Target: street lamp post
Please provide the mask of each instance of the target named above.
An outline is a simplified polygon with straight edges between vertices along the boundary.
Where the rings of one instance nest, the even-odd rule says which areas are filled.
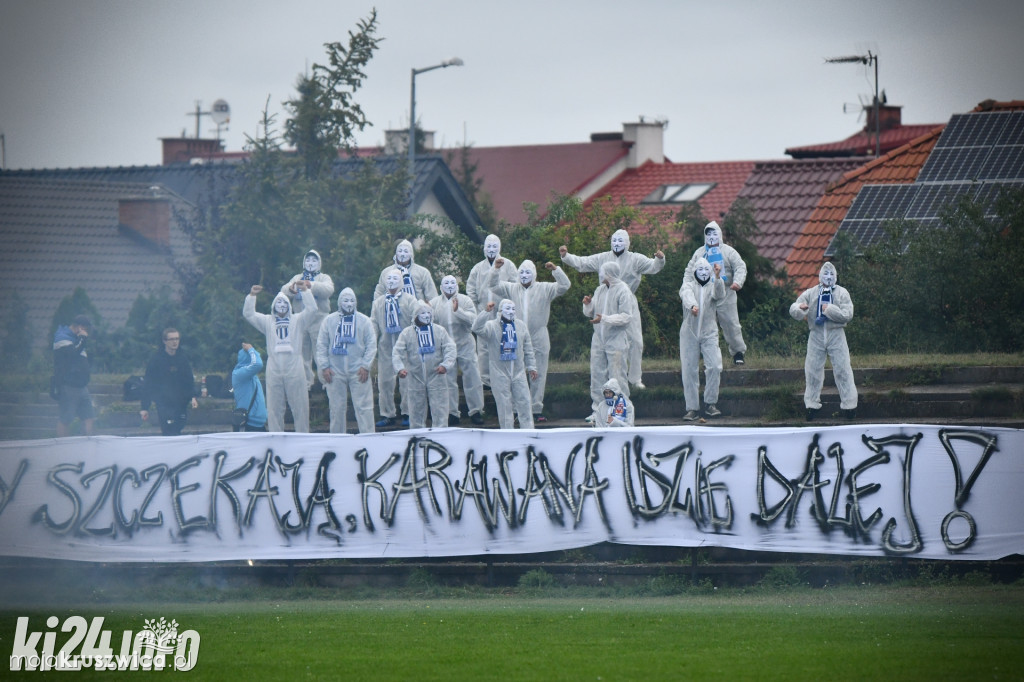
[[[413,170],[412,166],[415,159],[415,105],[416,99],[415,95],[416,79],[417,74],[423,73],[440,68],[446,68],[450,66],[461,66],[464,64],[463,60],[457,57],[453,57],[438,64],[420,69],[412,68],[411,73],[410,121],[409,125],[408,148],[409,169],[411,174]]]

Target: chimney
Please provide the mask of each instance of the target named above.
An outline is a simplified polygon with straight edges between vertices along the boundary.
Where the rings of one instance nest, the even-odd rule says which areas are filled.
[[[901,112],[902,106],[887,105],[884,94],[884,92],[878,107],[878,118],[880,125],[879,130],[883,132],[899,127],[901,124]],[[868,133],[874,133],[876,129],[875,126],[875,108],[873,104],[865,106],[867,122],[864,130]]]
[[[390,155],[407,155],[408,151],[408,141],[409,133],[408,129],[391,130],[385,130],[385,138],[384,153]],[[419,130],[418,133],[422,140],[424,152],[430,152],[434,151],[434,131]]]
[[[130,230],[133,236],[140,237],[151,243],[163,248],[170,248],[171,205],[168,197],[160,192],[159,187],[153,187],[149,196],[130,197],[119,200],[119,227],[122,231]]]
[[[642,116],[637,123],[623,123],[623,141],[631,143],[627,161],[627,168],[636,168],[649,161],[659,164],[664,163],[663,138],[664,129],[667,125],[667,121],[657,120],[646,122]]]
[[[225,151],[222,142],[216,139],[186,138],[161,138],[163,150],[162,165],[169,165],[177,163],[188,163],[197,158],[203,159],[208,158],[217,153]]]

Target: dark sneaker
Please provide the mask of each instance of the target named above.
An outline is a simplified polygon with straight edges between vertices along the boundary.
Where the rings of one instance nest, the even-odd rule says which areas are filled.
[[[376,423],[375,426],[381,428],[385,427],[394,426],[396,422],[395,417],[384,417]]]
[[[811,408],[806,408],[806,421],[812,421],[818,413],[819,409]]]
[[[715,404],[707,404],[704,411],[705,416],[709,418],[718,417],[722,415],[722,412],[717,408]]]
[[[480,425],[484,424],[484,416],[478,412],[471,415],[470,414],[470,418],[471,422],[475,425]]]
[[[745,365],[744,353],[740,352],[733,355],[734,365]]]
[[[847,409],[841,410],[842,416],[846,419],[851,420],[856,418],[856,408],[852,409]]]
[[[448,426],[458,426],[460,423],[460,417],[455,415],[450,415],[448,418]]]
[[[402,422],[402,426],[407,427],[411,426],[410,425],[410,420],[409,416],[405,415],[403,415]]]
[[[535,423],[542,422],[546,422],[548,421],[546,417],[542,414],[538,413],[533,414],[533,419]]]
[[[690,410],[686,412],[683,418],[683,421],[696,421],[699,416],[696,410]]]

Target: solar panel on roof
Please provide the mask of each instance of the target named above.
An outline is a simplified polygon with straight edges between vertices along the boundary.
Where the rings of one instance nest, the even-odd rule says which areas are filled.
[[[985,146],[995,144],[1000,137],[1001,132],[1014,112],[986,112],[954,115],[944,130],[936,144],[935,150],[950,147]]]
[[[976,185],[968,183],[958,183],[960,184],[921,185],[914,201],[903,217],[915,220],[929,219],[937,217],[945,207],[953,203],[965,195],[972,196],[976,191]]]
[[[998,180],[1005,179],[1009,180],[1024,179],[1024,145],[1019,145],[994,147],[980,170],[980,176],[988,180]]]
[[[917,185],[869,185],[862,188],[855,199],[846,217],[847,220],[881,220],[894,217],[902,217],[918,189]]]
[[[953,148],[935,149],[929,155],[916,181],[920,183],[926,182],[982,179],[980,174],[986,159],[990,153],[991,147],[957,147]]]
[[[1008,119],[1002,128],[997,138],[993,143],[998,146],[1021,144],[1024,140],[1024,111],[1016,111],[1012,112],[1008,112]]]

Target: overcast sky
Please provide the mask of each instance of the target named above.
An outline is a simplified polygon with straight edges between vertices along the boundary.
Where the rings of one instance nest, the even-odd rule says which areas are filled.
[[[825,57],[877,53],[880,85],[891,104],[903,105],[903,123],[940,123],[986,99],[1024,99],[1024,3],[1019,0],[845,0],[739,1],[601,0],[492,2],[487,0],[203,0],[0,0],[0,134],[4,134],[7,169],[160,164],[160,137],[194,136],[196,101],[206,112],[217,98],[229,102],[232,120],[222,136],[228,150],[242,150],[246,135],[255,136],[265,102],[283,124],[282,102],[294,95],[295,79],[313,63],[325,63],[324,42],[341,41],[376,6],[382,42],[357,97],[372,125],[357,137],[358,144],[382,144],[385,129],[408,126],[410,72],[458,55],[466,64],[417,76],[417,117],[439,145],[499,146],[587,141],[592,132],[616,131],[641,116],[668,120],[664,149],[672,161],[783,159],[786,147],[838,141],[865,125],[856,110],[874,93],[873,70],[858,64],[825,65]],[[214,124],[204,116],[199,132],[213,138]]]

